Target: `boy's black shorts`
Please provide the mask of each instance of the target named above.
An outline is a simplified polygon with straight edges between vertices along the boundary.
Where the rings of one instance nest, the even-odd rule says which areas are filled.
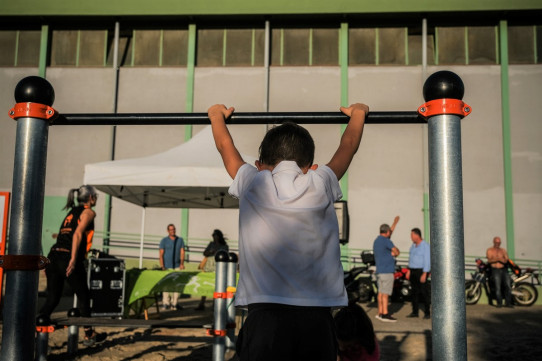
[[[239,333],[236,346],[238,356],[241,361],[297,361],[301,360],[322,361],[336,361],[337,353],[336,334],[330,308],[322,307],[306,307],[264,303],[249,305],[248,317]]]

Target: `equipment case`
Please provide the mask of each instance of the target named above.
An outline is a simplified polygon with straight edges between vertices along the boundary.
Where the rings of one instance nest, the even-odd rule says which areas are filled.
[[[94,259],[90,258],[88,266],[88,283],[90,295],[91,316],[109,316],[122,317],[124,310],[125,267],[124,260],[112,258]]]

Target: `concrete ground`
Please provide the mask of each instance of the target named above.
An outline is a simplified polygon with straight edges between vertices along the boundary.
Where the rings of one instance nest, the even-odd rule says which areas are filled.
[[[466,307],[467,325],[467,355],[469,361],[496,360],[542,360],[542,306],[536,305],[530,307],[498,308],[483,304],[478,304]],[[432,353],[434,345],[432,341],[432,321],[421,318],[415,319],[406,317],[411,311],[410,304],[394,303],[390,307],[398,321],[394,323],[385,323],[373,318],[376,314],[375,304],[363,305],[372,320],[381,349],[381,360],[407,360],[411,361],[432,360]]]
[[[151,361],[172,360],[213,361],[212,352],[213,338],[205,334],[205,329],[147,329],[131,327],[98,327],[99,331],[109,333],[106,341],[92,347],[85,347],[81,342],[75,355],[67,355],[67,329],[62,329],[50,334],[48,360],[66,360],[131,361],[140,360]],[[524,308],[497,308],[482,304],[467,307],[467,348],[468,360],[542,360],[542,306],[537,305]],[[394,303],[389,307],[399,321],[395,323],[385,323],[375,319],[375,304],[361,304],[372,319],[381,350],[381,360],[404,360],[412,361],[433,360],[432,351],[435,346],[432,341],[432,327],[431,320],[405,318],[411,311],[409,303]],[[162,311],[157,314],[155,306],[149,309],[151,319],[175,320],[203,325],[212,323],[213,316],[212,301],[207,301],[205,311],[195,311],[200,299],[194,298],[182,298],[183,309],[178,311]],[[53,318],[65,317],[66,311],[71,305],[70,299],[66,299],[53,315]],[[228,351],[224,361],[233,361],[238,360],[233,351]],[[80,336],[81,341],[83,336],[81,331]]]

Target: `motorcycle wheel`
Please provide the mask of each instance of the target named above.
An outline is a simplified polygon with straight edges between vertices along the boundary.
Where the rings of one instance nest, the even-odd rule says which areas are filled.
[[[536,301],[538,297],[538,293],[536,289],[532,284],[525,282],[519,282],[512,290],[512,297],[515,304],[521,306],[529,306],[533,305]]]
[[[359,299],[358,297],[359,302],[364,303],[368,302],[372,299],[373,295],[373,290],[370,281],[366,281],[368,282],[360,282],[359,285]]]
[[[466,280],[465,288],[466,304],[471,305],[476,304],[479,300],[481,296],[482,292],[482,287],[480,284],[477,288],[477,282],[476,282],[472,280],[468,280],[467,282]]]

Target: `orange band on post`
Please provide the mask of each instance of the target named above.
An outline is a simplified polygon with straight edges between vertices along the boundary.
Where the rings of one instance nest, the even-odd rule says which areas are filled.
[[[235,294],[234,292],[214,292],[213,295],[214,298],[217,299],[233,298]]]
[[[472,108],[461,100],[455,99],[436,99],[425,103],[418,108],[418,113],[425,118],[427,118],[438,115],[449,114],[458,115],[464,117],[471,113]]]
[[[221,330],[209,329],[206,331],[207,335],[211,336],[220,337],[225,337],[227,333],[226,330]]]
[[[51,107],[43,104],[27,102],[25,103],[17,103],[9,112],[9,116],[14,119],[25,117],[37,118],[42,119],[51,120],[59,114]]]
[[[54,326],[50,326],[52,325],[48,326],[36,326],[36,331],[39,333],[50,333],[54,332]]]

